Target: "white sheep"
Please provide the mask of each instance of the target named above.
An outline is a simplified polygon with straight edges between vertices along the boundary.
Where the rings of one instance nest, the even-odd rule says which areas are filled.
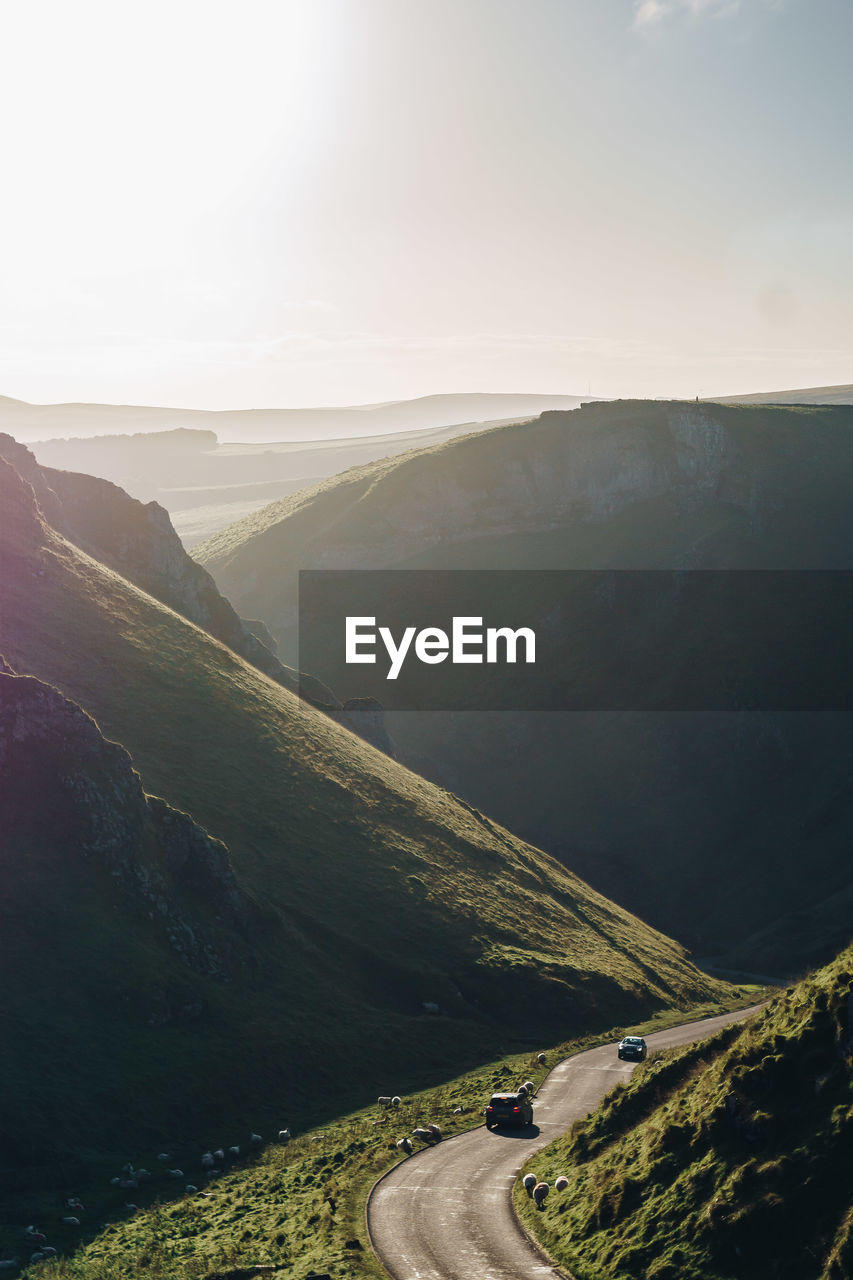
[[[185,1175],[181,1169],[173,1169],[167,1170],[167,1176],[173,1179],[183,1179]]]
[[[198,1187],[193,1184],[186,1184],[185,1188],[185,1192],[190,1194],[198,1192]]]
[[[238,1158],[240,1154],[240,1145],[233,1145],[228,1148],[229,1155],[235,1158]]]
[[[530,1173],[523,1177],[523,1185],[529,1197],[531,1197],[532,1193],[537,1181],[536,1176]]]
[[[80,1219],[75,1216],[65,1216],[60,1219],[60,1221],[63,1225],[77,1227],[81,1225]]]
[[[66,1201],[66,1207],[70,1209],[74,1209],[82,1211],[84,1210],[84,1206],[77,1196],[71,1196]]]
[[[170,1153],[161,1152],[156,1157],[159,1162],[164,1163],[168,1163],[172,1158]]]
[[[279,1131],[278,1136],[278,1142],[285,1144],[289,1142],[291,1138],[291,1132],[289,1128],[286,1128]]]
[[[407,1154],[411,1154],[413,1150],[412,1143],[408,1137],[403,1137],[396,1142],[396,1146]]]
[[[10,1259],[0,1260],[0,1271],[11,1271],[17,1268],[19,1264],[19,1257],[15,1257]]]
[[[517,1092],[519,1096],[523,1098],[527,1096],[528,1090],[526,1086],[523,1084],[518,1087]]]
[[[540,1065],[545,1066],[547,1061],[546,1053],[540,1052],[537,1056],[537,1060]]]
[[[395,1109],[401,1105],[401,1099],[399,1095],[394,1095],[391,1099],[391,1104]]]
[[[392,1104],[392,1096],[379,1096],[377,1099],[377,1105],[384,1109],[388,1109]]]
[[[133,1177],[119,1178],[118,1185],[120,1189],[138,1189],[139,1185],[137,1178]]]
[[[544,1202],[550,1191],[550,1185],[546,1182],[537,1182],[533,1189],[532,1197],[539,1210],[543,1209]]]
[[[45,1260],[47,1256],[44,1251],[38,1250],[31,1254],[30,1259],[30,1263],[36,1263]]]
[[[458,1106],[453,1109],[453,1115],[459,1115],[463,1114],[463,1108],[460,1106]]]
[[[554,1185],[557,1191],[562,1191],[567,1189],[569,1184],[568,1178],[561,1174],[556,1180]]]
[[[225,1158],[225,1153],[224,1149],[220,1147],[216,1149],[213,1153],[214,1159],[218,1162],[224,1162]]]
[[[434,1140],[432,1133],[428,1129],[422,1128],[415,1128],[413,1131],[413,1136],[426,1143],[431,1145]]]
[[[426,1126],[427,1129],[433,1137],[435,1141],[440,1141],[442,1136],[439,1126],[434,1123],[430,1123]]]
[[[205,1169],[211,1169],[214,1165],[214,1157],[212,1152],[208,1151],[201,1156],[201,1166]]]
[[[535,1086],[533,1081],[528,1080],[523,1083],[525,1088],[531,1096],[535,1094]]]
[[[47,1238],[45,1234],[38,1230],[38,1228],[34,1225],[29,1225],[24,1232],[26,1238],[31,1241],[40,1242],[44,1242]]]
[[[263,1140],[261,1135],[254,1132],[250,1133],[250,1143],[253,1145],[260,1145]]]

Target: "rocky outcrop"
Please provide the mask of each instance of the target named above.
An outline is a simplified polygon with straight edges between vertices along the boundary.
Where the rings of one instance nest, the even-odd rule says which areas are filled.
[[[24,845],[35,838],[55,864],[56,874],[73,880],[75,860],[96,861],[167,935],[171,947],[188,967],[205,976],[224,977],[229,960],[216,936],[220,925],[239,929],[249,921],[251,910],[233,875],[226,846],[208,834],[187,815],[174,810],[160,798],[146,796],[126,749],[105,739],[89,715],[55,689],[32,677],[14,675],[5,660],[0,659],[0,793],[8,841]]]

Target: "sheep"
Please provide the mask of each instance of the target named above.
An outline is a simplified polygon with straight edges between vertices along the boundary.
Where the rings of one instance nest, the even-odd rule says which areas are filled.
[[[75,1216],[65,1216],[60,1219],[60,1221],[63,1225],[77,1227],[81,1225],[80,1219]]]
[[[171,1169],[166,1171],[168,1177],[175,1179],[183,1179],[185,1175],[182,1170],[175,1168],[177,1169]]]
[[[523,1177],[523,1185],[529,1197],[532,1197],[532,1193],[537,1181],[535,1175],[529,1173]]]
[[[24,1234],[29,1241],[42,1242],[46,1241],[47,1238],[45,1234],[39,1231],[34,1225],[30,1225],[25,1229]]]
[[[545,1066],[547,1061],[546,1053],[540,1052],[537,1056],[537,1061],[541,1066]]]
[[[10,1259],[0,1260],[0,1271],[11,1271],[17,1268],[19,1264],[19,1257],[15,1257]]]
[[[530,1080],[526,1080],[524,1083],[525,1088],[532,1097],[535,1093],[535,1087],[534,1082]]]
[[[131,1214],[138,1212],[139,1207],[135,1203],[125,1202],[124,1209],[125,1207],[125,1211]]]
[[[53,1247],[46,1245],[41,1246],[41,1251],[45,1256],[47,1258],[52,1258],[57,1257],[57,1250]]]
[[[567,1176],[561,1175],[556,1180],[554,1185],[557,1191],[561,1191],[566,1190],[569,1184]]]
[[[261,1135],[254,1132],[250,1133],[250,1143],[253,1145],[260,1145],[263,1140]]]
[[[238,1158],[240,1155],[240,1150],[241,1150],[239,1145],[233,1145],[228,1148],[228,1154],[234,1158]]]
[[[150,1172],[146,1168],[142,1168],[137,1170],[135,1176],[139,1182],[140,1181],[147,1180],[151,1178]]]
[[[286,1128],[279,1131],[278,1136],[278,1142],[285,1144],[289,1142],[291,1138],[291,1132],[289,1128]]]
[[[397,1108],[401,1105],[402,1100],[399,1095],[394,1095],[391,1099],[391,1103],[392,1107]]]
[[[413,1150],[412,1143],[408,1137],[403,1137],[396,1142],[396,1146],[407,1154],[411,1154]]]
[[[459,1115],[463,1114],[463,1108],[460,1106],[458,1106],[453,1109],[452,1115]]]
[[[440,1141],[442,1135],[439,1126],[434,1123],[429,1123],[426,1127],[427,1129],[433,1137],[435,1141]]]
[[[214,1165],[214,1157],[211,1151],[206,1151],[201,1158],[201,1166],[205,1169],[211,1169]]]
[[[120,1189],[138,1189],[139,1185],[137,1178],[133,1177],[128,1177],[124,1178],[119,1178],[118,1185]]]
[[[116,1176],[110,1179],[110,1185],[113,1186],[118,1187],[121,1181],[120,1177]]]
[[[548,1182],[539,1182],[533,1187],[532,1197],[538,1209],[542,1210],[546,1198],[550,1189]]]
[[[185,1188],[185,1192],[190,1194],[198,1192],[198,1187],[193,1184],[186,1184]]]
[[[80,1210],[84,1210],[84,1206],[77,1196],[67,1198],[65,1206],[66,1208]]]
[[[392,1096],[379,1096],[377,1099],[377,1105],[384,1109],[390,1108],[392,1104]]]
[[[43,1261],[47,1256],[43,1251],[39,1250],[31,1254],[30,1259],[30,1263],[35,1263]]]
[[[420,1128],[415,1128],[412,1135],[425,1143],[431,1145],[434,1140],[434,1136],[428,1129]]]
[[[135,1174],[134,1166],[129,1162],[122,1167],[121,1173],[128,1177],[133,1177]]]
[[[528,1092],[527,1087],[523,1084],[518,1087],[517,1092],[519,1096],[523,1098],[527,1096]]]
[[[156,1157],[159,1162],[164,1163],[168,1163],[172,1158],[170,1153],[161,1152]]]

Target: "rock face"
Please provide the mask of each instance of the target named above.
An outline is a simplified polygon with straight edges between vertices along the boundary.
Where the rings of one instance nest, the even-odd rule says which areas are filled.
[[[173,949],[187,966],[206,977],[223,977],[228,962],[212,939],[212,921],[239,928],[249,920],[250,905],[237,886],[225,845],[211,837],[187,815],[176,811],[159,798],[146,796],[126,750],[104,738],[94,721],[76,704],[34,677],[14,676],[6,660],[0,660],[0,796],[9,846],[28,844],[36,832],[41,851],[55,858],[57,875],[73,879],[76,859],[96,862],[163,928]]]

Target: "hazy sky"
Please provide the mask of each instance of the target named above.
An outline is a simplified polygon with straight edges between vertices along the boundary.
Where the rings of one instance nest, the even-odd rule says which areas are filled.
[[[156,0],[0,0],[0,393],[34,400],[89,399],[218,407],[355,403],[453,390],[695,395],[853,381],[853,81],[851,0]]]

